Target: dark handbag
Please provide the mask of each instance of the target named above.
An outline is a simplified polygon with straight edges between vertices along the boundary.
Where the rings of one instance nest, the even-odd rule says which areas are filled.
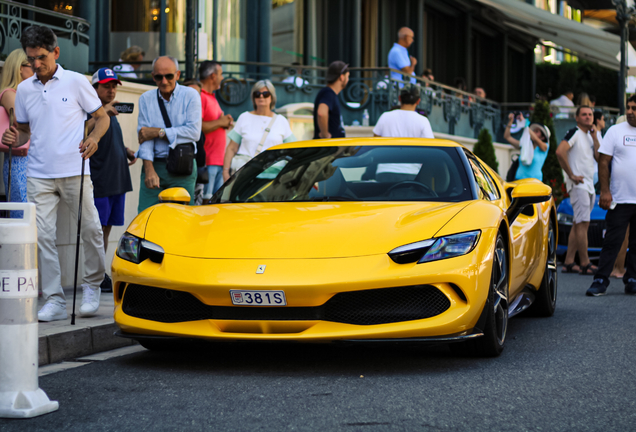
[[[166,169],[170,174],[188,176],[192,174],[193,170],[195,154],[195,143],[185,143],[183,144],[177,144],[174,149],[169,147],[169,153],[167,158]],[[158,89],[157,92],[158,102],[166,128],[172,127],[171,123],[164,104],[161,98]]]
[[[209,184],[209,173],[206,166],[206,154],[204,145],[205,143],[205,136],[202,131],[199,141],[197,143],[197,151],[196,158],[198,170],[196,184]]]
[[[516,158],[513,157],[511,164],[506,176],[506,181],[510,182],[515,181],[516,175],[516,173],[519,167],[519,157],[518,154]]]

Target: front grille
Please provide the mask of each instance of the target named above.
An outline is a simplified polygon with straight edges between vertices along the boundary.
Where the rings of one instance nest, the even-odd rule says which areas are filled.
[[[604,220],[594,220],[590,222],[588,230],[588,248],[602,248],[603,240],[603,232],[606,226]],[[561,245],[567,246],[571,229],[571,225],[564,225],[560,224],[558,230],[558,244]]]
[[[275,320],[279,321],[294,320],[304,321],[318,320],[361,325],[370,325],[415,320],[433,317],[442,313],[450,307],[450,302],[446,296],[434,286],[426,285],[356,291],[337,294],[323,305],[315,307],[257,307],[235,306],[215,306],[205,305],[190,293],[140,285],[130,284],[126,289],[123,301],[123,312],[130,316],[158,322],[171,323],[209,319],[234,320]]]

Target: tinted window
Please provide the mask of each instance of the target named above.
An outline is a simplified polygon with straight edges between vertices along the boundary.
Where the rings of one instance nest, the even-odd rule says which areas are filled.
[[[265,151],[252,160],[220,189],[213,198],[213,202],[276,202],[299,201],[460,201],[472,199],[467,175],[457,150],[451,147],[381,146],[363,146],[355,147],[343,146],[339,147],[318,147]]]
[[[482,193],[486,199],[490,200],[494,200],[499,198],[498,190],[490,176],[477,160],[469,156],[469,160],[472,169],[475,176],[475,179]]]

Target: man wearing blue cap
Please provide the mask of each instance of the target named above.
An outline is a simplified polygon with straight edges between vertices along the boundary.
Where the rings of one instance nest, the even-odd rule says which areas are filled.
[[[121,83],[114,71],[108,68],[101,68],[92,76],[92,83],[103,106],[110,118],[110,126],[99,142],[98,149],[90,159],[91,177],[94,188],[94,200],[102,227],[104,242],[104,252],[107,250],[109,234],[113,225],[118,226],[124,226],[125,194],[133,190],[128,166],[136,161],[133,151],[124,146],[122,131],[117,119],[118,113],[114,106],[117,88]],[[101,292],[112,292],[112,282],[107,273],[101,285]],[[91,120],[89,128],[93,125]]]

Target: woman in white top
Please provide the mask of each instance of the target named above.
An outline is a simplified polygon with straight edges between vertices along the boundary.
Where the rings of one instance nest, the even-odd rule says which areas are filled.
[[[223,174],[224,182],[230,178],[230,168],[237,169],[259,153],[278,144],[297,141],[286,118],[281,115],[277,115],[272,111],[276,104],[276,93],[273,84],[268,80],[257,81],[252,90],[252,99],[254,110],[241,114],[235,124],[233,129],[228,135],[230,142],[226,149],[223,168]],[[231,161],[236,157],[235,163]]]

